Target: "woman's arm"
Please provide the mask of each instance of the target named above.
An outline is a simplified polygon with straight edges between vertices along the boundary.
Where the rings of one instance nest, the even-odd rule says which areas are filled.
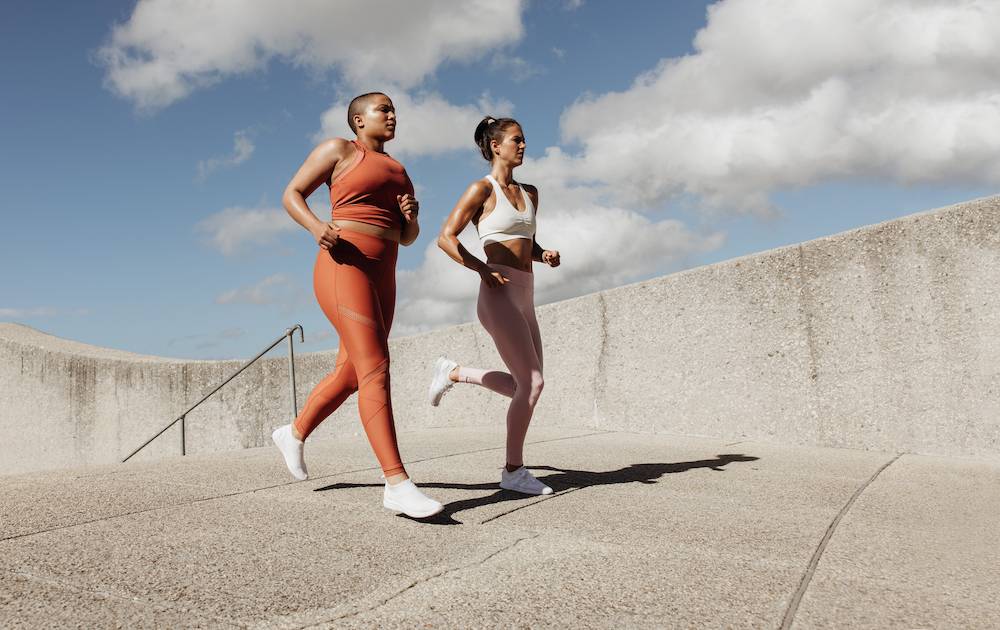
[[[418,221],[419,203],[412,194],[408,194],[396,196],[404,219],[400,239],[400,245],[407,246],[413,243],[419,235],[420,230]]]
[[[338,164],[354,150],[350,142],[341,138],[335,138],[319,144],[309,155],[287,185],[282,198],[283,206],[292,218],[311,233],[321,248],[328,249],[336,242],[338,229],[331,223],[319,220],[308,206],[306,199],[323,183],[329,181]]]
[[[554,250],[545,250],[533,238],[532,255],[532,260],[545,263],[552,267],[560,266],[560,255],[558,251]],[[523,184],[525,190],[531,200],[537,216],[538,203],[539,197],[537,188],[531,185]]]
[[[459,241],[458,236],[481,209],[491,193],[491,186],[483,180],[478,180],[469,186],[456,205],[443,225],[437,241],[438,246],[455,261],[470,269],[477,272],[488,286],[493,287],[505,284],[508,280],[499,273],[494,271],[483,261],[479,259],[467,250]]]

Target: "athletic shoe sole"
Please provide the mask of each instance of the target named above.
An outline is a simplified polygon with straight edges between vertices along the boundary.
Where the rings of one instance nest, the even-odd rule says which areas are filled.
[[[447,373],[455,368],[446,369],[449,362],[443,357],[439,357],[435,364],[434,373],[428,394],[431,406],[438,407],[444,394],[451,386],[447,386],[435,392],[435,385],[441,379],[445,379],[446,384],[448,377]]]
[[[384,498],[383,503],[384,508],[397,512],[403,513],[412,518],[425,518],[440,513],[443,509],[444,505],[440,505],[436,508],[425,512],[407,511],[399,504],[393,501]]]
[[[523,494],[534,496],[545,496],[553,494],[550,487],[548,494],[543,490],[537,492],[525,489],[506,486],[501,483],[500,488]]]

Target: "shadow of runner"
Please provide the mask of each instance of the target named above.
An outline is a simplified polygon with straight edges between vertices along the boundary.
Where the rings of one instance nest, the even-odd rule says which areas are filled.
[[[713,459],[668,463],[651,463],[633,464],[616,470],[600,472],[558,468],[550,466],[526,466],[533,471],[552,471],[546,476],[537,476],[539,480],[553,488],[554,494],[547,498],[555,497],[559,494],[594,486],[632,483],[655,484],[660,477],[669,474],[681,473],[694,469],[705,468],[724,473],[724,466],[732,463],[757,461],[758,457],[739,454],[719,454]],[[457,525],[463,523],[454,518],[455,514],[467,510],[498,503],[539,498],[498,488],[498,482],[469,484],[437,482],[419,483],[420,489],[440,488],[466,490],[496,490],[491,494],[448,503],[440,514],[424,519],[410,519],[425,523],[444,525]],[[315,489],[316,492],[343,489],[375,487],[382,487],[382,484],[346,483],[336,483]],[[401,514],[402,518],[411,518]]]

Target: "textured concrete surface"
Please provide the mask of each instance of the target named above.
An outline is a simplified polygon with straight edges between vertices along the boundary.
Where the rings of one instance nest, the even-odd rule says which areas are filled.
[[[499,427],[457,427],[400,433],[409,471],[423,488],[447,504],[443,515],[421,523],[383,510],[378,470],[362,436],[308,444],[311,480],[292,483],[276,452],[267,449],[0,477],[0,628],[38,627],[453,628],[625,628],[778,627],[995,628],[1000,612],[995,596],[1000,582],[1000,463],[752,442],[560,428],[533,428],[526,452],[530,467],[557,491],[552,497],[524,497],[497,489],[504,437]],[[816,554],[835,521],[825,550]]]
[[[1000,197],[991,197],[538,308],[546,358],[546,388],[536,414],[536,425],[623,430],[931,454],[1000,458],[1000,285]],[[123,457],[239,366],[240,362],[180,361],[134,355],[61,340],[15,324],[0,324],[0,474],[113,461]],[[392,341],[392,381],[399,428],[489,425],[504,416],[505,400],[475,387],[456,388],[447,400],[459,413],[441,413],[424,404],[429,365],[444,351],[463,364],[502,368],[490,339],[477,322]],[[265,445],[272,426],[289,421],[290,405],[283,345],[188,417],[188,453],[216,452]],[[299,402],[336,362],[333,352],[298,355]],[[319,440],[358,432],[357,406],[352,398],[315,435]],[[179,431],[173,428],[139,456],[151,459],[179,453]]]

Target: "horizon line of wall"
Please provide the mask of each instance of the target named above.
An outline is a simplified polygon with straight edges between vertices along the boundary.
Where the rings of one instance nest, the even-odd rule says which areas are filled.
[[[545,350],[545,387],[533,421],[542,424],[955,456],[1000,458],[1000,197],[989,197],[539,307],[537,311]],[[0,325],[0,474],[118,461],[238,367],[241,361],[186,361],[136,355],[64,340],[15,324]],[[504,423],[506,399],[475,386],[456,386],[437,409],[425,402],[430,363],[443,352],[465,365],[504,369],[489,337],[477,322],[391,340],[393,404],[399,431],[432,427]],[[271,428],[290,420],[286,359],[267,357],[187,417],[187,453],[194,454],[267,445]],[[299,406],[311,389],[334,365],[335,351],[297,355]],[[361,431],[354,396],[313,434],[320,440]],[[179,427],[172,428],[136,458],[147,459],[180,454]]]

